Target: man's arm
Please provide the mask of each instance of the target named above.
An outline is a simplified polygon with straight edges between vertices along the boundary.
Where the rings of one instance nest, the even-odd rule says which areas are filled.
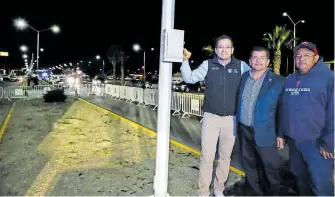
[[[283,137],[283,131],[281,127],[280,126],[280,113],[282,102],[283,92],[284,94],[285,78],[283,77],[281,77],[282,82],[281,87],[279,90],[280,92],[278,101],[276,109],[276,114],[275,121],[276,121],[275,125],[277,136],[277,148],[281,150],[282,149],[283,149],[285,145],[285,141]]]
[[[323,132],[321,138],[321,145],[323,149],[329,153],[334,153],[334,75],[332,75],[332,79],[330,80],[330,84],[328,88],[328,95],[326,107],[326,123],[325,127],[322,132]]]
[[[282,88],[279,90],[282,92],[280,92],[278,101],[276,109],[276,123],[277,137],[283,138],[283,131],[280,125],[281,123],[280,124],[281,109],[283,104],[282,100],[283,98],[285,82],[285,77],[283,81]]]
[[[197,68],[192,71],[190,67],[189,62],[188,60],[184,60],[182,64],[180,69],[182,74],[182,78],[184,82],[192,84],[199,82],[204,80],[207,74],[208,68],[208,62],[207,60],[205,61]]]
[[[250,66],[245,62],[243,61],[241,61],[241,75],[242,75],[246,72],[251,70]]]

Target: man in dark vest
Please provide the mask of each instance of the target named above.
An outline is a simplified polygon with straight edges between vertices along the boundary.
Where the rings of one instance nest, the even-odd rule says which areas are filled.
[[[180,68],[184,82],[193,84],[204,80],[206,88],[203,109],[204,113],[201,131],[201,151],[199,179],[199,192],[200,196],[209,196],[210,192],[209,187],[212,180],[213,166],[213,162],[215,158],[217,143],[219,140],[219,155],[214,182],[214,192],[215,196],[223,196],[224,185],[228,177],[232,151],[235,143],[236,129],[236,108],[237,92],[241,77],[243,73],[250,70],[250,67],[244,62],[235,58],[232,54],[234,50],[232,39],[226,35],[222,35],[215,40],[215,55],[213,59],[206,60],[196,69],[192,71],[189,65],[190,52],[184,49],[184,61]]]

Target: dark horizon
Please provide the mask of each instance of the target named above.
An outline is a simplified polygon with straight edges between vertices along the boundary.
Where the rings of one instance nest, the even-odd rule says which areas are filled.
[[[144,2],[123,1],[115,3],[91,5],[78,4],[74,8],[67,4],[53,5],[36,5],[29,3],[18,8],[11,6],[2,7],[0,23],[3,28],[0,33],[2,40],[0,48],[8,50],[10,56],[6,60],[1,56],[1,62],[6,64],[12,68],[23,67],[22,52],[18,51],[21,44],[26,44],[30,48],[29,55],[32,51],[36,55],[36,41],[37,33],[32,30],[18,31],[13,27],[13,18],[23,17],[36,29],[48,28],[53,24],[58,24],[62,30],[58,36],[50,32],[41,32],[40,37],[40,47],[46,50],[40,53],[40,67],[45,66],[93,59],[96,55],[105,56],[110,45],[115,44],[121,44],[130,58],[126,65],[126,69],[134,69],[142,67],[143,53],[137,53],[132,50],[132,44],[137,43],[148,49],[152,47],[157,50],[147,52],[147,70],[158,70],[159,60],[159,48],[161,25],[161,1]],[[250,50],[256,45],[267,46],[262,39],[264,32],[271,32],[275,25],[285,25],[289,29],[293,30],[293,25],[287,17],[282,16],[282,12],[287,12],[295,22],[304,19],[306,23],[297,25],[296,36],[303,41],[307,40],[315,43],[325,60],[329,61],[334,59],[334,2],[325,1],[317,11],[310,4],[299,1],[290,1],[284,0],[279,3],[271,5],[266,1],[239,2],[235,1],[228,2],[216,1],[196,2],[188,0],[181,1],[176,1],[175,12],[175,29],[185,30],[185,45],[193,54],[192,58],[199,64],[205,57],[201,49],[205,45],[213,43],[213,38],[222,34],[227,34],[233,38],[235,49],[234,55],[238,58],[247,61]],[[292,53],[283,50],[283,60],[288,59],[292,65]],[[179,70],[179,64],[174,64],[174,71]]]

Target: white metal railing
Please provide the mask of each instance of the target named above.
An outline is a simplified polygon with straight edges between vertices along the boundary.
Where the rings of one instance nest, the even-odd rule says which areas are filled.
[[[77,84],[75,85],[37,85],[32,87],[28,86],[9,86],[4,88],[0,86],[0,98],[12,99],[35,98],[41,98],[48,91],[53,90],[59,88],[64,89],[64,93],[67,95],[72,95],[77,94],[80,96],[86,96],[94,94],[100,96],[107,96],[111,97],[115,99],[122,100],[127,102],[136,103],[137,105],[147,107],[152,106],[154,110],[158,108],[158,89],[146,89],[134,87],[114,85],[110,84]],[[200,94],[181,93],[177,92],[172,92],[171,97],[171,109],[174,116],[179,115],[183,118],[191,117],[189,115],[199,116],[203,117],[203,112],[202,107],[204,99],[204,95]]]
[[[26,86],[8,86],[4,88],[4,98],[9,99],[7,100],[13,99],[17,99],[28,98],[28,93],[32,93],[33,91],[34,90],[30,87]]]
[[[105,93],[113,98],[126,101],[127,102],[136,103],[145,107],[152,106],[154,110],[158,108],[158,89],[146,89],[134,87],[113,85],[106,85]],[[173,115],[182,115],[182,118],[187,118],[191,115],[198,116],[202,117],[203,115],[202,104],[203,106],[204,95],[200,94],[181,93],[177,92],[172,92],[171,105],[171,110],[173,110]]]
[[[154,109],[157,109],[158,105],[158,90],[156,89],[145,89],[144,92],[144,104],[145,102],[144,106],[152,106],[150,105],[154,106]]]
[[[33,91],[29,93],[28,92],[28,97],[34,97],[39,98],[44,97],[42,96],[48,92],[48,91],[56,89],[57,87],[53,85],[36,85],[34,86],[33,87]]]
[[[176,92],[172,92],[171,106],[171,110],[173,110],[174,111],[172,115],[181,115],[181,93]]]
[[[204,97],[203,95],[199,95],[186,93],[184,94],[179,94],[181,106],[181,110],[183,113],[182,117],[189,117],[190,115],[201,116],[202,118],[203,114],[202,108]]]

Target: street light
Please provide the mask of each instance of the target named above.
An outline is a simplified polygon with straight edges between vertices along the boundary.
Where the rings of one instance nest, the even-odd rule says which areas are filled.
[[[102,66],[103,68],[99,70],[103,70],[102,71],[104,75],[104,65],[105,67],[104,58],[102,61]],[[96,58],[98,60],[102,59],[101,58],[100,55],[97,55]],[[91,63],[90,61],[89,64]]]
[[[26,52],[28,49],[29,48],[25,45],[21,45],[20,48],[20,49],[22,52]]]
[[[38,70],[39,64],[39,36],[40,32],[41,32],[45,31],[50,30],[54,33],[56,34],[60,32],[60,30],[59,26],[55,25],[53,25],[50,27],[46,29],[40,30],[38,30],[29,25],[27,21],[25,19],[21,18],[18,18],[14,20],[14,26],[19,30],[23,30],[27,28],[28,27],[32,29],[37,32],[37,56],[36,60],[37,64],[36,65]]]
[[[296,39],[295,41],[296,35],[296,25],[300,23],[301,21],[301,23],[305,23],[305,20],[299,20],[299,21],[295,23],[292,19],[288,14],[289,13],[285,12],[284,11],[283,16],[290,18],[289,19],[292,23],[294,27],[293,35],[294,37],[294,44],[293,44],[295,48],[296,44]],[[294,73],[295,71],[295,60],[294,62]]]
[[[136,44],[133,45],[133,49],[136,53],[137,52],[141,50],[143,50],[144,54],[143,55],[143,81],[145,81],[146,71],[146,64],[145,57],[146,51],[140,47],[140,45],[136,43]],[[149,49],[152,51],[154,51],[154,48]]]
[[[25,53],[22,57],[25,59],[29,58],[28,57]]]

